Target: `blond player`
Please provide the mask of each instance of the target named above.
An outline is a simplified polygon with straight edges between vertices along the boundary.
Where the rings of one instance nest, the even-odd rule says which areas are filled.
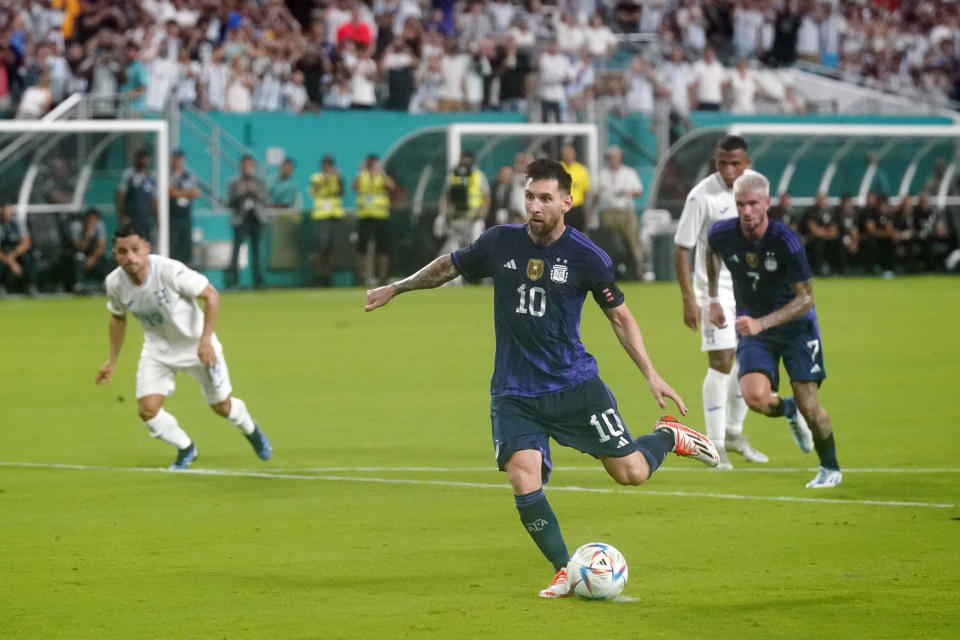
[[[748,462],[768,462],[768,457],[751,446],[743,434],[743,421],[748,410],[739,388],[738,372],[734,359],[738,338],[732,324],[721,328],[712,324],[707,316],[710,301],[707,290],[706,254],[708,229],[717,221],[738,216],[732,190],[733,182],[744,173],[755,173],[748,169],[750,162],[746,142],[739,136],[727,136],[717,145],[714,155],[715,172],[700,181],[689,193],[679,220],[675,238],[674,261],[683,301],[683,321],[692,330],[700,329],[702,338],[701,350],[708,353],[708,370],[701,388],[707,436],[716,444],[720,457],[719,469],[732,469],[727,450],[740,452]],[[719,292],[717,301],[722,305],[728,317],[735,317],[735,303],[730,272],[724,267],[719,275]],[[693,275],[691,285],[690,250],[695,250]]]
[[[196,379],[212,409],[240,428],[260,458],[267,461],[272,455],[271,445],[241,399],[231,396],[231,384],[221,345],[214,332],[219,306],[219,294],[206,277],[175,260],[150,254],[150,243],[135,226],[127,224],[119,227],[114,234],[114,256],[119,266],[106,279],[107,307],[111,314],[109,325],[109,359],[97,370],[96,384],[107,384],[112,380],[118,356],[125,337],[127,311],[139,320],[144,332],[144,341],[137,369],[136,391],[139,414],[152,436],[178,447],[177,457],[169,470],[185,470],[197,457],[197,447],[171,414],[163,409],[164,399],[174,390],[176,373],[181,370]],[[198,299],[204,302],[203,310],[198,304]]]

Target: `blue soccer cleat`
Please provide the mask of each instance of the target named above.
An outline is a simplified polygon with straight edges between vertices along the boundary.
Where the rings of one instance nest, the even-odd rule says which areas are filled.
[[[176,460],[167,469],[171,471],[180,471],[187,470],[192,462],[196,460],[198,456],[198,452],[195,445],[192,441],[187,447],[178,450],[178,454]]]
[[[263,460],[269,460],[272,456],[272,448],[271,444],[259,426],[255,422],[255,428],[253,432],[245,435],[259,458]]]

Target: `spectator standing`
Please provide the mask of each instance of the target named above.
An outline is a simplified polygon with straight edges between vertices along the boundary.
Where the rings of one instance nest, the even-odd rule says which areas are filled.
[[[620,147],[612,146],[607,149],[608,166],[602,169],[599,174],[596,187],[598,216],[600,227],[615,233],[627,250],[628,261],[626,278],[635,280],[640,277],[640,268],[643,263],[639,241],[639,231],[637,217],[635,212],[634,199],[642,195],[643,187],[638,175],[634,169],[623,164],[623,155]]]
[[[586,217],[585,202],[590,189],[590,178],[589,171],[586,166],[577,161],[576,149],[571,145],[565,145],[561,150],[561,164],[571,177],[570,193],[572,200],[571,207],[566,213],[564,217],[565,224],[583,232],[586,226]]]
[[[303,112],[309,103],[309,98],[307,90],[305,86],[305,76],[303,71],[295,70],[290,74],[290,79],[283,83],[281,90],[281,97],[283,110],[290,113],[299,114]]]
[[[590,19],[589,25],[584,28],[586,45],[594,57],[601,60],[609,58],[616,50],[620,42],[617,37],[605,22],[603,16],[596,12]]]
[[[370,154],[361,166],[352,186],[357,195],[358,240],[357,245],[357,268],[361,281],[369,285],[384,285],[389,274],[391,245],[389,224],[390,208],[390,192],[396,188],[396,183],[385,171],[376,154]],[[372,268],[368,257],[369,246],[372,242],[374,261]]]
[[[8,289],[19,283],[23,283],[25,291],[31,296],[37,294],[37,273],[34,267],[30,250],[32,242],[24,220],[16,219],[15,214],[15,206],[11,204],[2,204],[0,208],[0,296],[6,296]]]
[[[150,169],[151,157],[147,150],[141,149],[135,153],[133,166],[127,168],[122,175],[115,192],[115,208],[120,224],[132,224],[137,227],[146,239],[156,238],[157,215],[156,178]]]
[[[652,114],[654,110],[655,97],[668,94],[667,90],[661,86],[655,72],[640,54],[633,58],[631,65],[625,74],[626,89],[624,100],[627,111],[648,114]]]
[[[166,42],[162,42],[156,56],[146,66],[147,79],[143,105],[146,110],[156,112],[162,112],[176,87],[179,73],[177,62],[168,57],[168,46]]]
[[[739,115],[747,115],[757,113],[756,98],[758,93],[762,93],[762,89],[754,71],[748,68],[747,59],[741,58],[738,62],[735,70],[729,75],[726,83],[731,95],[731,104],[730,109],[731,113]]]
[[[796,48],[797,58],[804,61],[819,64],[821,56],[820,31],[819,25],[814,11],[808,9],[802,17],[797,31]]]
[[[494,32],[498,34],[505,34],[510,27],[518,9],[511,0],[493,0],[493,2],[487,3],[487,11],[491,17]]]
[[[469,60],[468,56],[458,53],[456,38],[450,37],[444,41],[444,52],[440,60],[440,68],[442,76],[442,84],[438,87],[437,96],[437,110],[443,112],[457,112],[463,110],[466,96],[466,77]]]
[[[723,65],[716,59],[713,47],[706,47],[702,59],[694,63],[692,69],[693,81],[691,85],[693,94],[692,103],[696,105],[696,110],[707,111],[720,111],[723,99],[722,88],[725,72]]]
[[[741,58],[750,59],[756,58],[761,36],[761,29],[764,23],[764,19],[759,0],[742,0],[736,3],[733,14],[734,42],[736,55]]]
[[[666,89],[669,94],[672,108],[680,114],[686,116],[690,110],[690,85],[695,82],[692,67],[684,58],[683,49],[675,45],[671,50],[669,61],[663,62],[660,68],[661,75]]]
[[[531,59],[527,52],[520,49],[515,39],[508,36],[506,42],[498,47],[492,64],[493,70],[494,82],[490,92],[498,97],[495,101],[491,95],[491,103],[498,105],[501,111],[512,112],[522,112],[526,110],[527,96],[527,80],[532,70]]]
[[[835,69],[839,63],[840,44],[842,35],[846,32],[846,22],[843,16],[834,10],[833,4],[824,0],[820,5],[821,16],[819,26],[820,64]]]
[[[250,113],[253,108],[253,101],[252,88],[254,84],[254,79],[246,70],[246,57],[237,54],[231,61],[229,67],[229,79],[225,90],[223,110],[229,113]]]
[[[269,189],[270,207],[300,210],[302,202],[299,187],[294,177],[295,163],[293,159],[287,158],[280,164],[280,170]]]
[[[314,222],[315,238],[314,262],[319,284],[326,284],[329,278],[331,261],[334,247],[341,240],[343,221],[345,215],[342,202],[343,188],[343,180],[332,155],[323,155],[319,172],[312,175],[310,179],[310,192],[313,199],[313,208],[311,217]]]
[[[357,56],[350,69],[350,79],[351,109],[372,109],[376,104],[376,82],[378,75],[377,63],[371,58],[371,48],[367,45],[360,45],[357,49]]]
[[[227,196],[228,204],[231,209],[231,225],[233,229],[233,243],[231,261],[227,276],[228,286],[238,286],[238,269],[240,249],[244,242],[248,242],[254,289],[264,286],[260,260],[260,239],[262,228],[266,221],[266,213],[265,208],[269,197],[264,182],[256,173],[256,161],[252,156],[246,155],[241,160],[240,173],[229,182]]]
[[[408,111],[415,89],[415,76],[416,68],[419,62],[411,50],[410,45],[401,39],[396,39],[386,49],[381,61],[381,69],[387,80],[387,95],[384,105],[384,109],[399,111]]]
[[[124,55],[122,81],[119,87],[119,91],[122,97],[130,101],[133,108],[139,108],[141,104],[140,99],[146,91],[148,79],[148,74],[146,69],[139,59],[140,47],[135,40],[129,40],[124,47]]]
[[[541,54],[538,61],[539,96],[541,105],[541,121],[545,123],[550,122],[561,122],[566,103],[565,87],[572,80],[570,60],[566,55],[559,52],[557,40],[551,40]]]
[[[468,50],[476,43],[493,35],[493,24],[491,18],[484,10],[485,4],[484,0],[471,0],[467,11],[461,15],[458,21],[459,25],[459,46],[461,50]]]
[[[189,266],[193,264],[192,219],[192,203],[200,194],[195,176],[186,167],[185,153],[177,148],[171,155],[171,165],[169,191],[170,257]]]
[[[561,51],[571,57],[577,56],[586,45],[586,33],[583,27],[576,21],[576,17],[569,11],[555,13],[553,26],[557,42]]]

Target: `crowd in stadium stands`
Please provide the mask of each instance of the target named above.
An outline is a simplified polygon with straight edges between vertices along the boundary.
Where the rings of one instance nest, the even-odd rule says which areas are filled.
[[[627,111],[649,111],[656,96],[670,96],[678,111],[701,107],[751,111],[762,92],[751,67],[790,65],[799,59],[832,69],[838,77],[930,102],[960,99],[960,19],[954,0],[552,0],[366,0],[6,0],[0,7],[0,111],[36,119],[72,92],[84,92],[99,100],[104,115],[111,113],[117,96],[135,99],[135,107],[159,111],[171,100],[209,110],[232,112],[383,108],[404,111],[517,110],[530,106],[545,119],[557,119],[597,97]],[[628,34],[650,34],[659,44],[621,71],[611,72],[608,60]],[[803,99],[791,91],[774,96],[783,112],[804,110]],[[751,61],[734,71],[737,59]]]

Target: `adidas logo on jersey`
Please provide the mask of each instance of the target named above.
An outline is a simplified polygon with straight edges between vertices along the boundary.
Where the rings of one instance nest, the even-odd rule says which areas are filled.
[[[516,270],[517,268],[516,264],[514,259],[511,259],[502,266],[507,269]]]
[[[617,445],[618,449],[629,444],[629,442],[625,437],[621,436]]]

